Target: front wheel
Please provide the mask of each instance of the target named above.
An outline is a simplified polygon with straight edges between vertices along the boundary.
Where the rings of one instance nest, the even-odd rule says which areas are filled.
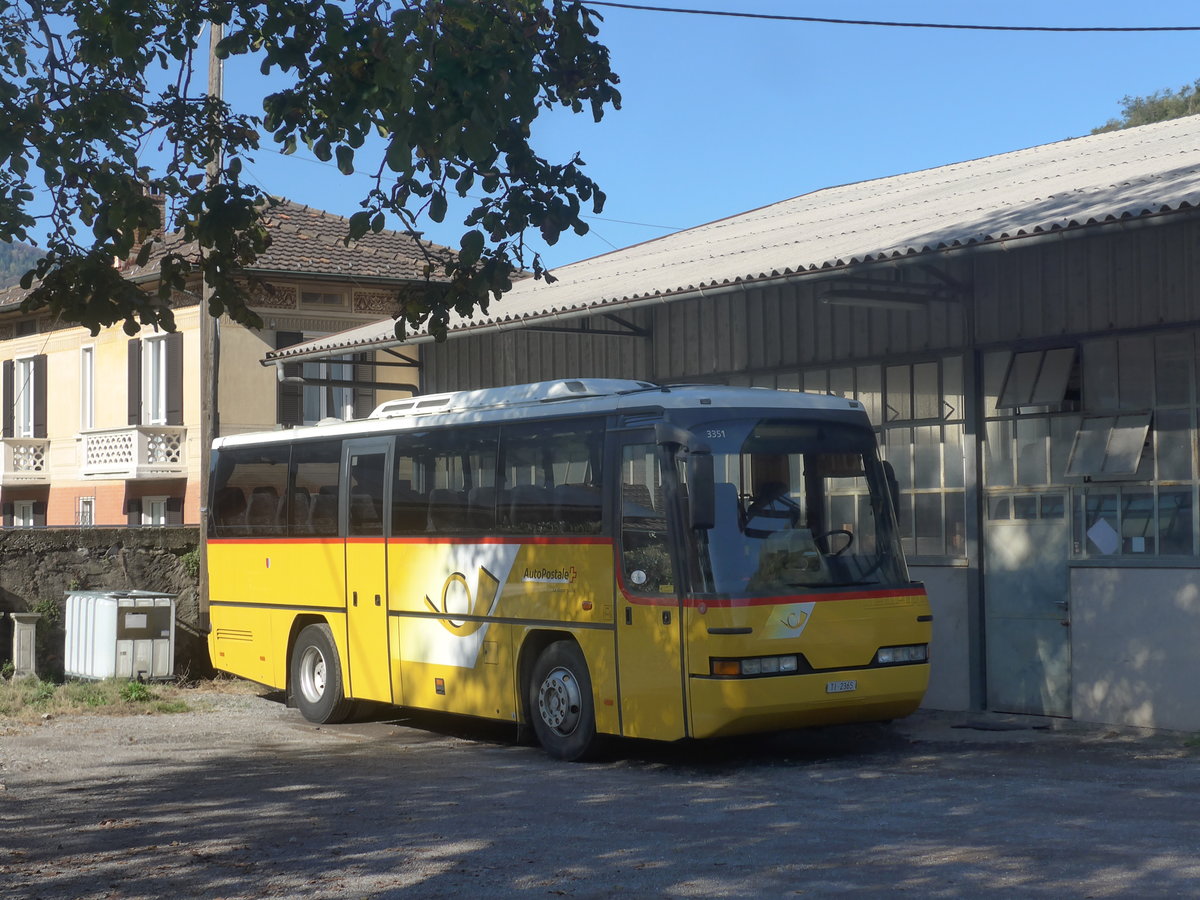
[[[593,697],[587,666],[579,646],[570,641],[558,641],[549,645],[539,656],[534,666],[529,686],[529,711],[535,733],[542,746],[551,756],[568,761],[584,760],[598,750]]]
[[[344,696],[341,666],[331,629],[326,623],[308,625],[300,632],[291,655],[291,688],[296,705],[307,721],[319,724],[332,724],[345,721],[351,713],[353,702]]]

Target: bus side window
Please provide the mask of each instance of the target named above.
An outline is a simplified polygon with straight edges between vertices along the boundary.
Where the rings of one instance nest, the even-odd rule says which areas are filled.
[[[291,488],[292,506],[287,517],[289,533],[293,535],[336,536],[338,532],[339,471],[341,450],[340,440],[297,443],[293,451]],[[296,499],[302,495],[304,500]]]
[[[596,420],[505,425],[501,439],[501,481],[507,491],[501,492],[499,530],[531,534],[595,534],[601,532],[603,505],[599,474],[602,469],[603,423]]]

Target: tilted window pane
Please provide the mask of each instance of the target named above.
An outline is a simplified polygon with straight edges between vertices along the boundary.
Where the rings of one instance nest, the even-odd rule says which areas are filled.
[[[1145,414],[1117,417],[1108,442],[1108,447],[1103,469],[1103,474],[1132,474],[1137,472],[1150,423],[1150,414]]]
[[[1041,368],[1031,399],[1032,405],[1039,405],[1061,403],[1065,395],[1072,369],[1074,365],[1076,352],[1074,347],[1053,349],[1045,352]]]

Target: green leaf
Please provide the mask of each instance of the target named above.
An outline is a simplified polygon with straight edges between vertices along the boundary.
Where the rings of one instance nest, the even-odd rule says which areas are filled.
[[[354,157],[354,151],[348,146],[339,144],[336,148],[337,165],[340,172],[344,175],[351,175],[354,171],[353,161]]]
[[[440,190],[436,190],[430,199],[429,210],[428,214],[431,220],[439,223],[444,220],[447,210],[447,202],[445,194]]]

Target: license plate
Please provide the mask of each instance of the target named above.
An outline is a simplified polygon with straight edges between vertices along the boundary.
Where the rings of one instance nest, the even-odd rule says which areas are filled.
[[[855,691],[857,688],[857,681],[853,680],[847,681],[833,681],[826,684],[826,693],[838,693]]]

